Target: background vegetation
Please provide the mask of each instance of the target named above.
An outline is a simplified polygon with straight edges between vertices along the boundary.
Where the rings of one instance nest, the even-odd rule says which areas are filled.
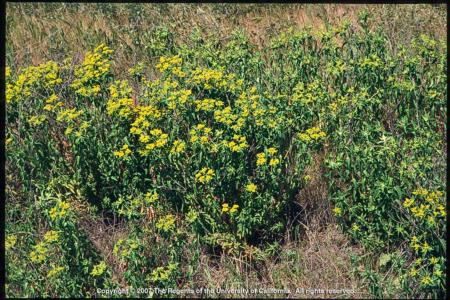
[[[445,202],[446,78],[445,7],[426,5],[352,5],[119,4],[7,4],[7,178],[6,229],[7,296],[94,296],[96,287],[142,287],[152,285],[183,288],[207,287],[348,288],[358,292],[353,297],[442,297],[444,292],[445,256]]]
[[[446,33],[446,5],[349,5],[319,4],[315,5],[295,4],[219,4],[215,5],[203,4],[100,4],[88,3],[84,4],[50,3],[44,5],[37,3],[8,3],[7,8],[7,62],[12,66],[36,65],[50,59],[57,60],[76,55],[81,55],[103,42],[116,45],[115,52],[114,67],[120,70],[126,70],[137,62],[154,54],[151,49],[155,41],[153,35],[156,30],[165,30],[173,33],[174,42],[184,41],[194,28],[198,28],[202,34],[216,33],[224,42],[235,29],[241,29],[253,44],[262,47],[276,34],[290,27],[299,28],[310,26],[315,30],[322,30],[328,25],[337,25],[344,19],[349,19],[354,26],[359,27],[356,21],[359,11],[364,10],[370,12],[369,28],[381,26],[389,41],[389,48],[395,49],[399,42],[406,43],[421,33],[426,33],[436,38],[444,38]]]

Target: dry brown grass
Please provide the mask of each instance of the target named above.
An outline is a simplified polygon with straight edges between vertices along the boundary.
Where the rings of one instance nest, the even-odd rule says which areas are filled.
[[[327,182],[323,175],[324,171],[322,166],[325,155],[322,153],[316,156],[313,160],[313,163],[305,169],[305,175],[310,177],[306,185],[297,196],[297,201],[301,207],[303,212],[303,216],[302,221],[307,227],[319,229],[328,224],[333,223],[334,219],[331,213],[332,208],[328,196],[328,189]]]
[[[201,267],[198,271],[199,275],[197,285],[215,289],[220,288],[236,289],[241,288],[264,288],[291,289],[291,295],[266,295],[260,294],[256,296],[300,298],[368,298],[369,294],[366,287],[362,285],[357,279],[352,277],[352,268],[349,257],[350,253],[358,254],[362,251],[359,247],[352,245],[335,224],[330,224],[320,230],[316,228],[308,228],[304,234],[304,240],[300,242],[290,242],[285,244],[274,259],[266,260],[256,268],[244,258],[232,258],[225,256],[218,259],[213,259],[207,255],[201,256]],[[295,293],[297,288],[312,289],[348,289],[353,290],[355,294],[347,295],[341,294],[335,295]]]
[[[124,70],[138,61],[148,59],[145,48],[150,42],[149,32],[159,25],[167,26],[175,32],[177,41],[184,41],[194,28],[200,28],[204,34],[215,33],[225,40],[234,29],[243,30],[256,45],[263,46],[273,34],[290,27],[297,29],[309,27],[316,31],[324,29],[326,24],[337,25],[344,19],[349,19],[353,25],[357,27],[357,16],[361,10],[365,9],[372,13],[371,26],[381,25],[392,40],[408,41],[422,32],[427,32],[444,39],[446,32],[445,5],[361,5],[319,4],[182,4],[135,4],[97,4],[87,3],[81,4],[7,3],[7,62],[15,66],[23,66],[29,64],[37,64],[50,59],[59,60],[68,56],[84,53],[100,42],[108,42],[115,46],[116,71]],[[134,10],[140,9],[140,17]]]
[[[72,204],[77,212],[80,229],[82,229],[97,252],[111,268],[112,277],[112,281],[118,284],[122,287],[127,287],[127,284],[123,274],[126,270],[125,266],[120,262],[113,252],[114,246],[119,239],[126,238],[129,234],[130,230],[123,224],[114,221],[111,223],[106,223],[104,217],[97,215],[93,206],[82,199],[78,197],[73,199]]]

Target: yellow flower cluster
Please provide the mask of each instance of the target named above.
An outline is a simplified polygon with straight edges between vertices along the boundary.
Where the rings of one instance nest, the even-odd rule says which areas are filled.
[[[108,100],[107,105],[107,114],[112,115],[116,112],[118,112],[118,115],[122,117],[127,118],[132,114],[133,110],[132,111],[133,103],[133,99],[131,98],[119,98],[121,99],[114,100],[112,99]]]
[[[51,244],[58,241],[59,237],[59,233],[55,231],[52,230],[47,232],[44,236],[44,241],[42,241],[36,245],[34,246],[34,250],[30,253],[30,257],[33,263],[34,262],[40,263],[43,262],[47,257],[47,255],[50,249],[49,248],[50,244]]]
[[[56,108],[61,107],[64,105],[62,101],[58,101],[57,103],[56,101],[58,100],[58,96],[56,94],[52,94],[45,102],[46,104],[43,109],[49,111],[54,111]]]
[[[150,152],[154,150],[156,148],[161,148],[165,146],[167,144],[168,140],[168,134],[163,133],[161,129],[154,129],[150,130],[149,135],[145,134],[146,133],[141,133],[139,140],[141,143],[145,144],[145,147],[139,150],[139,152],[142,156],[146,156],[150,154]],[[153,142],[149,142],[152,138]]]
[[[249,183],[248,185],[247,183],[246,190],[247,191],[251,193],[253,193],[257,191],[257,186],[253,183]]]
[[[109,90],[111,99],[129,98],[132,94],[132,90],[130,86],[129,85],[127,80],[116,80],[114,83],[109,86]]]
[[[239,117],[236,121],[234,125],[231,126],[232,129],[236,132],[237,132],[244,126],[245,122],[245,118],[241,117]]]
[[[5,146],[6,146],[12,143],[14,139],[11,137],[7,137],[9,138],[6,138],[5,142]]]
[[[259,166],[264,165],[267,161],[266,156],[264,152],[260,153],[258,153],[257,156],[257,166]]]
[[[58,267],[53,267],[52,270],[51,268],[47,274],[47,278],[51,278],[56,276],[60,273],[65,270],[65,268],[61,266],[56,266]]]
[[[224,102],[219,100],[209,99],[203,99],[201,100],[195,100],[194,103],[196,106],[196,111],[205,111],[210,112],[208,111],[213,111],[217,108],[222,107],[224,104]]]
[[[305,86],[305,84],[301,82],[297,84],[294,88],[294,92],[292,97],[292,101],[295,103],[300,103],[304,105],[308,105],[317,101],[322,98],[323,98],[324,95],[320,88],[320,84],[317,80]]]
[[[87,52],[82,65],[75,70],[75,79],[71,86],[79,94],[86,97],[92,96],[96,96],[100,91],[100,85],[92,82],[96,82],[109,72],[111,63],[110,60],[110,55],[114,52],[104,44],[100,44],[91,52]]]
[[[341,216],[342,214],[342,209],[338,207],[335,207],[333,210],[335,216]]]
[[[205,68],[196,68],[191,72],[190,77],[187,81],[188,84],[194,84],[198,86],[207,90],[211,90],[212,89],[231,92],[233,93],[237,91],[242,88],[243,84],[243,80],[236,80],[236,75],[232,73],[230,74],[224,74],[222,70],[217,70]]]
[[[89,127],[89,123],[87,121],[83,121],[80,126],[78,131],[75,134],[76,137],[81,137],[82,133]]]
[[[163,72],[169,69],[172,69],[172,73],[174,68],[178,69],[174,72],[179,75],[178,76],[182,73],[180,68],[179,67],[182,63],[182,59],[181,57],[177,55],[177,56],[168,57],[162,56],[160,57],[160,61],[156,66],[157,69],[161,72]],[[181,76],[179,77],[183,77],[185,76]]]
[[[311,128],[306,130],[306,132],[300,133],[298,135],[299,139],[305,142],[316,141],[322,138],[324,138],[326,137],[326,133],[320,130],[321,129],[317,127],[313,127]]]
[[[330,111],[331,109],[332,114],[336,114],[338,109],[338,106],[336,102],[331,103],[329,106]]]
[[[237,210],[239,207],[239,205],[235,204],[230,208],[228,203],[224,203],[223,205],[222,203],[222,213],[229,212],[231,214],[232,214],[237,211]]]
[[[209,243],[220,246],[224,252],[226,252],[228,255],[233,254],[237,254],[241,248],[243,243],[237,242],[235,234],[229,233],[211,233],[213,234],[209,234],[206,238],[208,242]]]
[[[56,242],[59,238],[59,232],[57,231],[51,230],[47,232],[46,232],[44,236],[44,238],[45,242],[49,243]]]
[[[279,160],[278,158],[272,158],[269,162],[269,166],[274,166],[278,165],[280,161]]]
[[[151,204],[157,201],[159,197],[158,193],[155,191],[153,192],[147,192],[145,195],[145,200],[147,204]]]
[[[186,76],[186,73],[182,71],[180,67],[173,67],[171,70],[171,74],[176,76],[182,78]]]
[[[170,151],[171,154],[178,154],[184,152],[184,151],[186,148],[186,143],[184,141],[180,140],[177,140],[173,142],[173,146]]]
[[[199,212],[197,212],[191,208],[186,215],[186,220],[188,223],[192,223],[196,221],[194,220],[197,220],[199,214],[197,213]]]
[[[222,123],[226,125],[230,126],[234,123],[235,123],[239,116],[235,114],[232,113],[232,109],[229,105],[222,110],[216,110],[214,113],[214,118],[216,122]]]
[[[265,121],[266,119],[266,115],[267,111],[263,108],[257,108],[252,111],[252,115],[254,116],[255,120],[255,125],[260,126],[264,126]]]
[[[17,241],[17,236],[15,235],[9,235],[6,237],[5,244],[5,250],[9,250],[13,248],[15,245]]]
[[[24,69],[18,76],[15,82],[11,83],[9,82],[10,76],[7,76],[6,91],[6,101],[7,103],[20,101],[27,97],[31,95],[32,91],[36,86],[41,85],[45,88],[53,89],[57,85],[62,83],[62,79],[58,76],[59,70],[58,66],[54,61],[50,61],[42,65],[36,66],[32,66]]]
[[[409,275],[413,277],[417,276],[418,273],[416,268],[414,267],[413,266],[410,270]]]
[[[190,135],[190,142],[195,143],[199,141],[203,144],[207,143],[210,139],[210,134],[213,130],[209,127],[206,127],[206,125],[201,123],[202,124],[198,124],[195,128],[191,129],[189,133]]]
[[[7,82],[10,78],[11,80],[11,69],[10,67],[6,67],[5,70],[5,79]]]
[[[209,148],[209,153],[217,153],[219,150],[219,145],[221,144],[216,143],[212,143],[210,149]]]
[[[154,88],[157,93],[158,94],[152,95],[158,99],[160,99],[162,95],[163,96],[165,96],[169,94],[167,93],[174,92],[175,92],[179,85],[179,81],[173,80],[173,81],[168,78],[162,82],[162,88],[160,85],[160,80],[156,80],[156,81],[152,83],[147,83],[150,87]]]
[[[256,88],[252,88],[249,92],[248,94],[247,91],[242,91],[236,101],[236,106],[240,108],[241,112],[241,116],[246,118],[247,117],[251,115],[251,111],[252,111],[258,107],[258,100],[260,99],[258,95],[254,94],[255,92],[256,94]]]
[[[118,157],[125,157],[129,156],[132,152],[129,148],[128,144],[124,144],[121,149],[122,150],[116,151],[115,150],[114,155]]]
[[[38,126],[42,124],[46,119],[46,116],[44,115],[39,115],[37,116],[33,116],[28,119],[28,123],[33,126]]]
[[[67,137],[68,136],[73,132],[73,128],[70,126],[68,127],[67,127],[64,133]]]
[[[90,274],[92,276],[98,276],[102,275],[105,271],[107,267],[105,262],[103,261],[93,267],[93,269]]]
[[[89,123],[87,121],[83,121],[79,129],[75,134],[76,137],[81,137],[83,132],[85,131],[85,129],[89,127]],[[68,136],[72,134],[73,130],[73,128],[72,126],[68,126],[65,131],[64,133]]]
[[[233,152],[239,152],[248,147],[248,144],[245,136],[237,135],[239,134],[234,134],[232,139],[233,140],[229,141],[224,140],[223,142],[224,146],[228,148]]]
[[[267,150],[268,154],[268,157],[265,152],[258,153],[257,156],[257,160],[256,162],[257,166],[261,166],[266,164],[267,162],[267,158],[270,157],[269,166],[275,166],[279,164],[280,160],[277,158],[273,157],[273,155],[277,153],[277,149],[272,147]]]
[[[126,258],[129,257],[131,253],[139,247],[139,245],[137,241],[133,239],[127,239],[126,241],[122,239],[119,239],[115,245],[113,251],[114,255],[118,255],[122,258]]]
[[[421,280],[421,284],[425,286],[427,286],[431,284],[432,282],[431,278],[428,276],[424,276]]]
[[[403,203],[403,207],[410,211],[415,218],[421,219],[425,219],[429,226],[434,226],[436,223],[438,217],[445,218],[446,214],[444,202],[442,199],[443,193],[439,191],[430,192],[426,189],[422,188],[419,188],[412,193],[415,197],[410,198],[406,198]]]
[[[147,129],[152,125],[154,120],[160,119],[162,115],[161,111],[155,107],[151,105],[139,105],[135,107],[134,112],[136,113],[136,117],[131,126],[130,133],[139,135],[143,134],[143,130]]]
[[[414,191],[413,192],[412,194],[414,195],[421,196],[425,197],[426,196],[429,194],[428,190],[424,188],[420,187]]]
[[[408,198],[406,198],[403,204],[404,207],[407,208],[408,208],[414,204],[414,199]]]
[[[182,89],[184,90],[176,91],[172,92],[168,98],[168,108],[172,110],[176,109],[178,104],[184,105],[187,101],[189,97],[192,93],[192,90],[188,89]]]
[[[44,261],[47,258],[48,248],[47,248],[45,243],[41,242],[34,246],[34,250],[30,253],[30,257],[32,262],[40,263]]]
[[[328,63],[326,69],[327,73],[331,74],[335,76],[336,76],[345,72],[348,68],[347,64],[341,59],[337,60],[334,60]]]
[[[430,263],[434,265],[438,263],[439,261],[439,259],[435,257],[431,257],[430,259]]]
[[[158,199],[158,195],[156,192],[154,193],[149,192],[144,195],[140,195],[135,197],[131,195],[127,195],[126,197],[119,196],[112,204],[115,210],[119,215],[126,216],[130,218],[134,216],[142,216],[146,207],[151,204]]]
[[[167,232],[174,228],[175,226],[175,217],[171,214],[169,214],[159,219],[155,227],[165,232]]]
[[[58,204],[51,209],[49,213],[50,217],[52,220],[56,220],[63,217],[67,214],[68,209],[70,208],[70,204],[68,202],[62,201],[58,201]]]
[[[215,174],[214,170],[205,167],[203,168],[195,174],[195,180],[203,184],[206,183],[210,182]]]
[[[170,263],[166,268],[162,267],[158,267],[152,271],[151,277],[151,281],[155,283],[167,281],[170,277],[172,273],[175,269],[177,265],[178,264]]]
[[[70,109],[61,110],[57,115],[57,116],[56,120],[59,122],[64,121],[69,122],[74,120],[84,113],[83,110],[77,110],[74,108]]]
[[[273,155],[277,153],[278,151],[276,148],[272,147],[270,148],[268,148],[268,153],[271,155]]]
[[[440,262],[445,261],[445,257],[442,256],[438,258],[434,256],[427,255],[434,252],[432,247],[426,242],[427,234],[420,237],[413,236],[410,243],[416,254],[416,255],[421,256],[415,260],[412,265],[409,271],[409,276],[413,277],[417,276],[420,271],[421,279],[421,284],[426,285],[431,284],[431,280],[437,279],[443,277],[443,270],[444,264]],[[432,273],[434,275],[432,279],[428,276]],[[421,243],[421,238],[423,240]]]
[[[222,71],[210,69],[206,69],[196,68],[192,73],[192,77],[189,82],[191,82],[198,85],[202,84],[204,89],[209,90],[213,88],[222,88],[227,86],[227,82]]]
[[[420,249],[423,255],[431,251],[432,249],[432,248],[426,241],[421,244],[420,245],[419,239],[417,236],[413,236],[411,242],[411,246],[417,253]]]
[[[241,93],[236,102],[237,107],[241,110],[239,117],[236,122],[236,125],[232,126],[233,130],[235,126],[239,128],[245,124],[245,118],[252,116],[254,121],[254,124],[259,127],[266,126],[272,129],[283,123],[282,117],[277,116],[277,108],[271,105],[267,106],[263,103],[262,97],[258,93],[257,89],[254,85],[249,91],[245,91]],[[264,95],[268,98],[272,97],[269,95]]]

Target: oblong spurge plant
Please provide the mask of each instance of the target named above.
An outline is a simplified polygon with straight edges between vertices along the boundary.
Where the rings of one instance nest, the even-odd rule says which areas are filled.
[[[137,286],[149,280],[159,285],[175,284],[183,259],[181,252],[189,235],[199,243],[235,255],[250,245],[261,247],[282,239],[288,225],[301,216],[296,197],[315,174],[305,174],[306,168],[324,157],[321,169],[327,178],[329,197],[339,222],[353,240],[382,255],[382,267],[394,260],[395,254],[386,252],[393,247],[402,247],[407,255],[400,261],[406,271],[396,270],[406,295],[440,294],[443,290],[445,269],[444,224],[445,213],[444,194],[445,162],[438,157],[443,156],[445,129],[446,70],[445,45],[424,35],[413,41],[410,48],[399,47],[397,52],[389,51],[387,38],[379,31],[368,31],[362,15],[360,32],[347,24],[319,33],[288,31],[274,38],[264,50],[257,50],[243,33],[235,32],[228,44],[187,42],[181,45],[172,44],[169,55],[162,54],[157,61],[140,62],[125,74],[112,74],[113,49],[103,44],[88,52],[80,63],[68,59],[60,63],[52,61],[20,70],[6,69],[7,133],[7,164],[15,169],[23,192],[47,195],[45,199],[61,199],[60,188],[45,187],[46,183],[65,177],[63,186],[104,213],[107,218],[116,218],[135,225],[133,234],[116,242],[114,251],[129,283]],[[46,249],[65,237],[64,229],[76,230],[76,217],[71,214],[68,222],[66,214],[77,207],[67,199],[51,202],[42,198],[38,206],[53,231],[32,252],[32,263],[43,263]],[[98,282],[110,275],[106,262],[97,260],[83,270]],[[170,245],[160,253],[149,249],[156,240]],[[53,277],[70,267],[55,265],[48,276]],[[71,249],[64,258],[72,264],[77,250]],[[9,249],[15,245],[18,237],[10,235],[7,239]],[[172,33],[158,38],[172,38]]]

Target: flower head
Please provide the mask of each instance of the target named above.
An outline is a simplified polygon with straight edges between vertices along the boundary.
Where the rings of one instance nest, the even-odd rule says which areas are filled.
[[[45,232],[44,238],[45,242],[50,243],[57,241],[59,238],[59,232],[52,230],[51,230],[46,233]]]
[[[248,185],[247,183],[246,189],[248,192],[253,193],[257,191],[257,186],[253,183],[249,183]]]
[[[228,203],[224,203],[223,205],[222,203],[222,213],[230,211],[229,210],[229,204]]]
[[[335,216],[341,216],[342,214],[342,209],[338,207],[336,207],[333,209],[333,213],[334,211]]]
[[[272,158],[269,163],[270,166],[275,166],[279,164],[279,159],[275,158]]]
[[[214,170],[204,167],[206,168],[203,168],[199,171],[196,173],[195,177],[196,181],[197,181],[204,184],[210,182],[215,174]]]
[[[47,275],[47,278],[50,278],[55,276],[61,272],[64,271],[65,268],[61,266],[57,266],[59,267],[55,267],[50,270]]]
[[[95,265],[93,269],[90,274],[93,276],[99,276],[103,274],[107,267],[105,262],[103,261],[96,265]]]
[[[234,204],[230,210],[230,213],[232,213],[236,212],[239,207],[239,205],[235,204]]]
[[[265,164],[267,160],[265,154],[266,153],[258,153],[257,156],[257,163],[256,161],[257,166],[260,166]]]

